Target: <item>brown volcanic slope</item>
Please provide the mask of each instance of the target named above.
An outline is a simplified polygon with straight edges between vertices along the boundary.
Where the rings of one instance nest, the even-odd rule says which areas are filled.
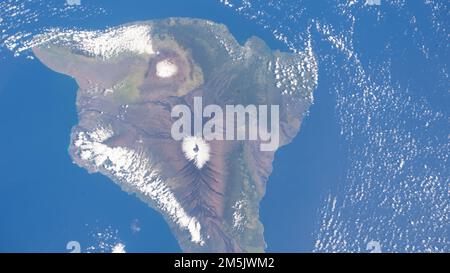
[[[210,141],[210,160],[200,169],[183,154],[180,141],[173,140],[170,133],[173,120],[170,115],[173,105],[187,104],[193,109],[193,96],[202,96],[204,105],[217,104],[225,108],[226,104],[280,105],[280,145],[286,145],[298,134],[301,122],[312,102],[312,95],[317,79],[317,67],[310,49],[303,53],[291,54],[271,51],[259,38],[251,38],[241,47],[224,26],[205,20],[172,18],[164,20],[141,22],[97,32],[68,31],[52,38],[44,36],[36,37],[37,45],[33,50],[40,61],[53,70],[72,76],[78,82],[77,104],[79,123],[72,130],[70,152],[75,163],[91,172],[100,172],[109,177],[126,191],[135,194],[164,216],[184,251],[239,252],[264,251],[263,227],[259,220],[259,203],[265,192],[266,182],[271,172],[274,152],[261,152],[259,141]],[[179,68],[173,76],[165,78],[157,77],[156,64],[165,60]]]

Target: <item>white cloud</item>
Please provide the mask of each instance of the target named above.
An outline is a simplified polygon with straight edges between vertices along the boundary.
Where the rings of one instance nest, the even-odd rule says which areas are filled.
[[[5,40],[5,46],[11,50],[15,50],[17,54],[29,49],[50,43],[63,46],[67,46],[79,50],[88,55],[101,58],[105,60],[115,57],[124,52],[129,52],[137,54],[146,54],[150,55],[154,54],[151,36],[151,29],[149,25],[132,25],[110,28],[103,31],[67,30],[56,28],[47,29],[46,32],[35,36],[30,40],[26,41],[19,45],[15,41],[31,34],[22,34],[23,37],[12,36]]]
[[[81,5],[81,0],[66,0],[67,5]]]
[[[125,246],[125,245],[121,243],[117,243],[117,244],[113,246],[112,251],[112,253],[126,253]]]

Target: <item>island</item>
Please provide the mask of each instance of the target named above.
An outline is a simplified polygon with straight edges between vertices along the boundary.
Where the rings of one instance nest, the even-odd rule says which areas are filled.
[[[163,215],[184,252],[265,252],[264,227],[259,218],[259,204],[264,195],[276,150],[261,150],[261,139],[217,140],[206,140],[194,135],[181,140],[172,138],[171,130],[175,120],[171,110],[177,105],[184,105],[193,110],[196,98],[201,98],[203,105],[217,105],[225,109],[227,105],[277,105],[279,109],[279,147],[290,143],[299,132],[301,124],[313,102],[313,92],[317,85],[317,62],[309,44],[303,52],[283,52],[272,50],[259,38],[253,36],[240,45],[225,26],[208,20],[188,18],[167,18],[167,19],[137,22],[101,30],[81,30],[53,29],[34,38],[33,54],[48,68],[74,78],[79,86],[76,102],[78,122],[72,129],[69,151],[74,163],[92,173],[98,172],[108,177],[125,191],[136,196]]]

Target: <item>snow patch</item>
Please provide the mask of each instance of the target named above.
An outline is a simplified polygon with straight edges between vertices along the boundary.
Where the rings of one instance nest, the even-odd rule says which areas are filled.
[[[194,136],[188,136],[183,139],[182,145],[182,149],[186,158],[190,161],[193,161],[196,167],[200,169],[209,161],[210,157],[210,147],[208,143],[200,137]]]
[[[156,64],[156,75],[161,78],[168,78],[173,76],[178,72],[178,68],[175,64],[168,60],[164,60],[159,62]]]

